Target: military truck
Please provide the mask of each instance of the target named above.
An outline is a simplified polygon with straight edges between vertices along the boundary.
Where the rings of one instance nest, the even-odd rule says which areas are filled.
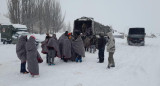
[[[79,18],[74,21],[73,34],[74,35],[77,33],[75,32],[79,32],[87,36],[97,35],[102,34],[105,36],[107,35],[107,33],[111,31],[111,30],[110,26],[106,26],[99,23],[95,21],[94,20],[93,18],[89,17],[82,17],[80,18]]]
[[[145,32],[145,28],[142,28],[136,27],[134,28],[129,28],[129,30],[127,38],[128,45],[133,45],[144,46],[145,44],[145,37],[146,33]]]
[[[28,31],[27,27],[25,25],[17,24],[2,24],[0,27],[1,38],[1,42],[3,42],[3,44],[7,43],[8,44],[12,44],[10,43],[15,44],[16,44],[16,43],[18,39],[19,35],[25,35],[29,34]]]

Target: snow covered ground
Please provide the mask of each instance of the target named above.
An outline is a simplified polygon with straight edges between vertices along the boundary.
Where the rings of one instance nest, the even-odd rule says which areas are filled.
[[[98,51],[94,54],[93,54],[86,52],[86,57],[84,58],[82,63],[68,62],[66,63],[61,60],[57,57],[55,61],[56,66],[48,66],[45,62],[45,56],[46,55],[42,54],[41,55],[44,61],[43,63],[39,64],[40,72],[40,76],[34,78],[29,75],[31,74],[25,74],[27,75],[21,74],[19,73],[20,67],[20,60],[17,58],[15,50],[15,45],[4,45],[0,44],[0,86],[160,86],[160,53],[160,37],[156,37],[158,38],[146,38],[146,45],[144,46],[128,46],[126,40],[127,39],[116,39],[116,51],[114,55],[116,66],[115,68],[107,69],[108,60],[107,62],[108,53],[106,51],[105,53],[105,59],[104,63],[97,63],[98,59]],[[41,40],[43,40],[45,36],[46,35],[37,35],[35,36]],[[38,49],[40,53],[41,50],[40,45]],[[59,38],[60,34],[58,34]]]

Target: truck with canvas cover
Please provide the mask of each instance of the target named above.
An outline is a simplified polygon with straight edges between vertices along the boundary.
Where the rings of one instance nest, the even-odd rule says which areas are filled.
[[[81,33],[86,36],[89,36],[103,34],[104,36],[108,35],[106,34],[111,31],[111,28],[108,26],[103,25],[93,20],[95,19],[88,17],[82,17],[77,19],[74,21],[73,35],[75,35],[77,32]]]

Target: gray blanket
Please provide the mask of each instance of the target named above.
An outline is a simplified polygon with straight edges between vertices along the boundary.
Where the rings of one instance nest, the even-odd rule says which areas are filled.
[[[71,58],[71,41],[67,38],[69,37],[65,36],[65,34],[61,34],[63,35],[59,38],[58,42],[59,40],[59,44],[60,52],[61,56],[65,58]]]
[[[21,36],[18,41],[16,45],[16,52],[18,57],[21,61],[21,63],[25,62],[26,60],[26,47],[27,37],[25,36]]]
[[[30,37],[26,44],[27,56],[27,60],[28,68],[29,72],[33,75],[39,75],[39,71],[38,60],[37,61],[38,56],[40,59],[41,57],[37,50],[35,43],[35,39],[32,37]]]
[[[41,44],[43,44],[41,46],[42,50],[41,53],[46,54],[48,53],[47,45],[48,41],[48,39],[44,40]]]
[[[54,48],[54,49],[56,52],[57,57],[61,57],[59,49],[59,45],[58,40],[55,40],[57,39],[53,37],[51,38],[50,38],[48,42],[47,47],[51,47]]]
[[[80,36],[74,41],[72,41],[72,47],[75,53],[76,53],[82,56],[83,57],[85,57],[85,51],[83,41],[81,38],[81,36]]]

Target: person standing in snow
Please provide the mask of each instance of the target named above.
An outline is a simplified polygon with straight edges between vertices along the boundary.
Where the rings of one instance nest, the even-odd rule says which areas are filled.
[[[52,38],[49,39],[51,40],[49,40],[47,45],[48,49],[48,65],[56,65],[54,63],[54,59],[56,56],[60,57],[59,46],[58,41],[56,37],[56,34],[53,34]]]
[[[76,55],[75,56],[75,51],[73,49],[72,43],[75,37],[71,34],[73,33],[68,33],[68,36],[70,37],[68,37],[71,43],[71,56],[70,60],[73,61],[75,61]]]
[[[108,68],[112,67],[116,67],[115,66],[113,55],[115,51],[115,40],[113,35],[112,32],[108,32],[110,33],[107,33],[108,37],[107,50],[108,53],[109,51],[108,64]]]
[[[46,37],[44,43],[44,48],[43,48],[46,52],[46,63],[48,63],[48,51],[47,46],[48,42],[51,37],[48,32],[47,34],[46,32]]]
[[[81,37],[80,33],[76,33],[76,36],[74,41],[72,41],[72,46],[74,53],[75,51],[76,57],[75,61],[78,62],[78,61],[82,62],[82,57],[85,57],[85,50],[82,38]]]
[[[90,53],[92,53],[92,50],[94,54],[96,50],[96,36],[94,34],[90,41]]]
[[[58,42],[59,40],[60,55],[61,53],[62,61],[63,59],[65,63],[66,62],[71,58],[71,42],[68,38],[68,31],[67,31],[63,34],[62,35],[59,39]]]
[[[26,71],[26,58],[27,60],[26,52],[26,48],[27,36],[22,36],[24,35],[20,36],[20,37],[16,45],[16,52],[19,59],[21,60],[21,64],[20,73],[21,73],[25,74],[30,72]]]
[[[98,45],[97,43],[98,47],[98,51],[99,50],[98,54],[99,58],[99,63],[103,63],[104,61],[104,54],[106,42],[106,40],[103,35],[103,34],[98,35],[101,37],[98,39]]]
[[[37,48],[35,44],[35,38],[33,35],[31,36],[30,37],[26,44],[27,58],[28,69],[30,73],[34,78],[35,75],[39,75],[39,68],[38,63],[44,62],[43,61],[38,51],[37,52]]]

